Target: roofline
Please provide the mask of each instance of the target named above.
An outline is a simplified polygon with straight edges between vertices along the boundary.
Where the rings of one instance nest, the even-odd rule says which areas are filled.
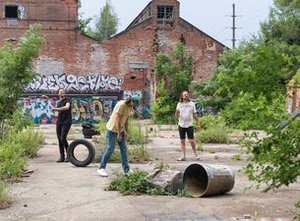
[[[217,42],[221,45],[225,47],[226,48],[230,48],[228,47],[219,41],[212,37],[206,33],[202,31],[198,28],[184,19],[180,17],[179,19],[186,23],[190,25],[198,31],[203,34]]]

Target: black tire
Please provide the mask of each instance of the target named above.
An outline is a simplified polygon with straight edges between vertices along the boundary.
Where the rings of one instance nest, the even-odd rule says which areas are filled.
[[[93,144],[89,141],[84,139],[76,139],[69,145],[68,150],[68,157],[70,162],[74,165],[78,167],[84,167],[88,165],[94,160],[95,156],[95,148]],[[75,149],[78,145],[83,145],[87,148],[88,152],[86,159],[82,160],[77,159],[74,153]]]

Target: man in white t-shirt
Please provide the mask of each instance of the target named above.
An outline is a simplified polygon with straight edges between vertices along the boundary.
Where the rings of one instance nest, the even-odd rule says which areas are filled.
[[[180,96],[180,100],[176,108],[175,116],[179,117],[178,125],[179,133],[181,144],[181,149],[182,157],[181,157],[176,160],[181,161],[185,161],[186,159],[186,147],[185,143],[186,135],[187,135],[195,156],[198,161],[199,158],[196,149],[196,144],[194,138],[193,119],[197,119],[198,116],[196,110],[195,103],[191,101],[190,102],[190,97],[188,92],[187,91],[183,91]]]

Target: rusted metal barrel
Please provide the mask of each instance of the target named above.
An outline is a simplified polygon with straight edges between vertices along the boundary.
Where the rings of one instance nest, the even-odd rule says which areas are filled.
[[[233,171],[228,166],[222,165],[207,165],[196,163],[190,165],[185,169],[183,177],[183,184],[186,190],[194,197],[208,196],[222,194],[229,192],[233,188],[235,180],[235,176]]]

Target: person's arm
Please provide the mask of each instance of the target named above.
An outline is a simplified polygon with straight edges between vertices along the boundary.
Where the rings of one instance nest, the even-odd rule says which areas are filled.
[[[193,110],[194,108],[193,112],[193,116],[195,120],[197,120],[199,116],[198,116],[196,108],[196,104],[194,102],[193,106],[194,106]]]
[[[178,117],[180,116],[179,106],[179,102],[176,107],[175,116]]]
[[[68,100],[65,105],[66,106],[59,107],[55,107],[51,110],[58,111],[63,111],[68,110],[71,106],[71,104],[69,100]]]
[[[116,121],[117,135],[117,140],[120,141],[122,140],[121,125],[121,121],[122,115],[118,113],[116,113]]]
[[[128,117],[127,119],[124,126],[125,128],[125,139],[127,140],[129,132],[128,127],[128,123],[129,125],[128,120],[129,122],[128,118],[129,119]]]
[[[61,111],[68,110],[70,108],[70,104],[68,101],[65,106],[59,107],[54,107],[53,110],[56,111]]]

